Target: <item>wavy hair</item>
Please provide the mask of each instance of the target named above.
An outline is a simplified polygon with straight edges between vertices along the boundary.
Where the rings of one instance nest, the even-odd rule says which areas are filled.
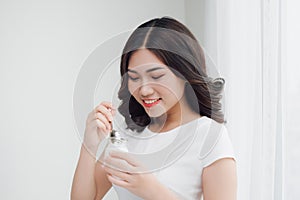
[[[152,121],[144,109],[135,99],[130,93],[128,89],[128,78],[127,74],[129,61],[134,52],[140,49],[147,49],[151,52],[175,73],[175,75],[187,81],[185,89],[185,96],[191,108],[202,116],[206,116],[220,123],[224,123],[224,116],[222,112],[222,107],[220,102],[222,95],[223,86],[225,82],[223,78],[211,79],[207,74],[204,53],[199,43],[189,29],[181,23],[174,19],[169,17],[153,19],[142,24],[135,29],[127,41],[124,47],[121,59],[120,68],[121,78],[122,76],[121,85],[118,94],[121,103],[118,109],[120,113],[124,116],[127,128],[140,132]]]

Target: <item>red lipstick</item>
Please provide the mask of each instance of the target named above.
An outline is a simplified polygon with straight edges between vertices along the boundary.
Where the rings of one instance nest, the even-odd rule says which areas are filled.
[[[160,98],[158,99],[143,99],[143,104],[144,106],[149,108],[153,106],[158,104],[159,103],[161,99]]]

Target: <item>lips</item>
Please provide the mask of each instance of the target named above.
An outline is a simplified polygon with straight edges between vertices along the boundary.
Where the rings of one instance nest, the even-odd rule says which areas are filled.
[[[158,104],[161,100],[161,98],[156,98],[158,99],[143,99],[142,102],[143,100],[143,105],[146,107],[151,107]]]

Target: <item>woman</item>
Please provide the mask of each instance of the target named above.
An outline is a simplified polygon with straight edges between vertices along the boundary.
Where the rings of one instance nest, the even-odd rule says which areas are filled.
[[[116,110],[110,102],[102,102],[90,113],[87,119],[84,140],[73,182],[71,195],[72,199],[101,199],[113,185],[120,199],[199,199],[203,196],[205,200],[231,200],[236,199],[236,167],[232,147],[227,134],[221,109],[220,101],[223,84],[223,79],[212,79],[207,76],[204,56],[201,48],[193,35],[184,25],[172,18],[164,17],[159,19],[153,19],[139,26],[132,34],[125,45],[121,60],[121,69],[122,81],[118,96],[122,102],[118,109],[125,119],[128,132],[134,132],[138,135],[156,135],[140,143],[129,138],[130,151],[146,152],[150,154],[154,152],[176,146],[173,150],[175,156],[166,164],[166,157],[162,166],[160,161],[158,165],[150,166],[125,153],[114,151],[105,159],[105,165],[95,161],[91,154],[95,155],[100,142],[111,132],[111,123]],[[188,139],[179,146],[173,145],[180,134]],[[141,173],[145,168],[149,169],[147,173]]]

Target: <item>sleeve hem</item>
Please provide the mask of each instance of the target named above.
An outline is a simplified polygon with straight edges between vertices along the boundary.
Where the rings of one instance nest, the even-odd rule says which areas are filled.
[[[223,159],[228,158],[232,158],[236,163],[236,157],[233,155],[221,155],[211,160],[205,162],[205,164],[203,163],[202,167],[205,168],[211,165],[217,161]]]

